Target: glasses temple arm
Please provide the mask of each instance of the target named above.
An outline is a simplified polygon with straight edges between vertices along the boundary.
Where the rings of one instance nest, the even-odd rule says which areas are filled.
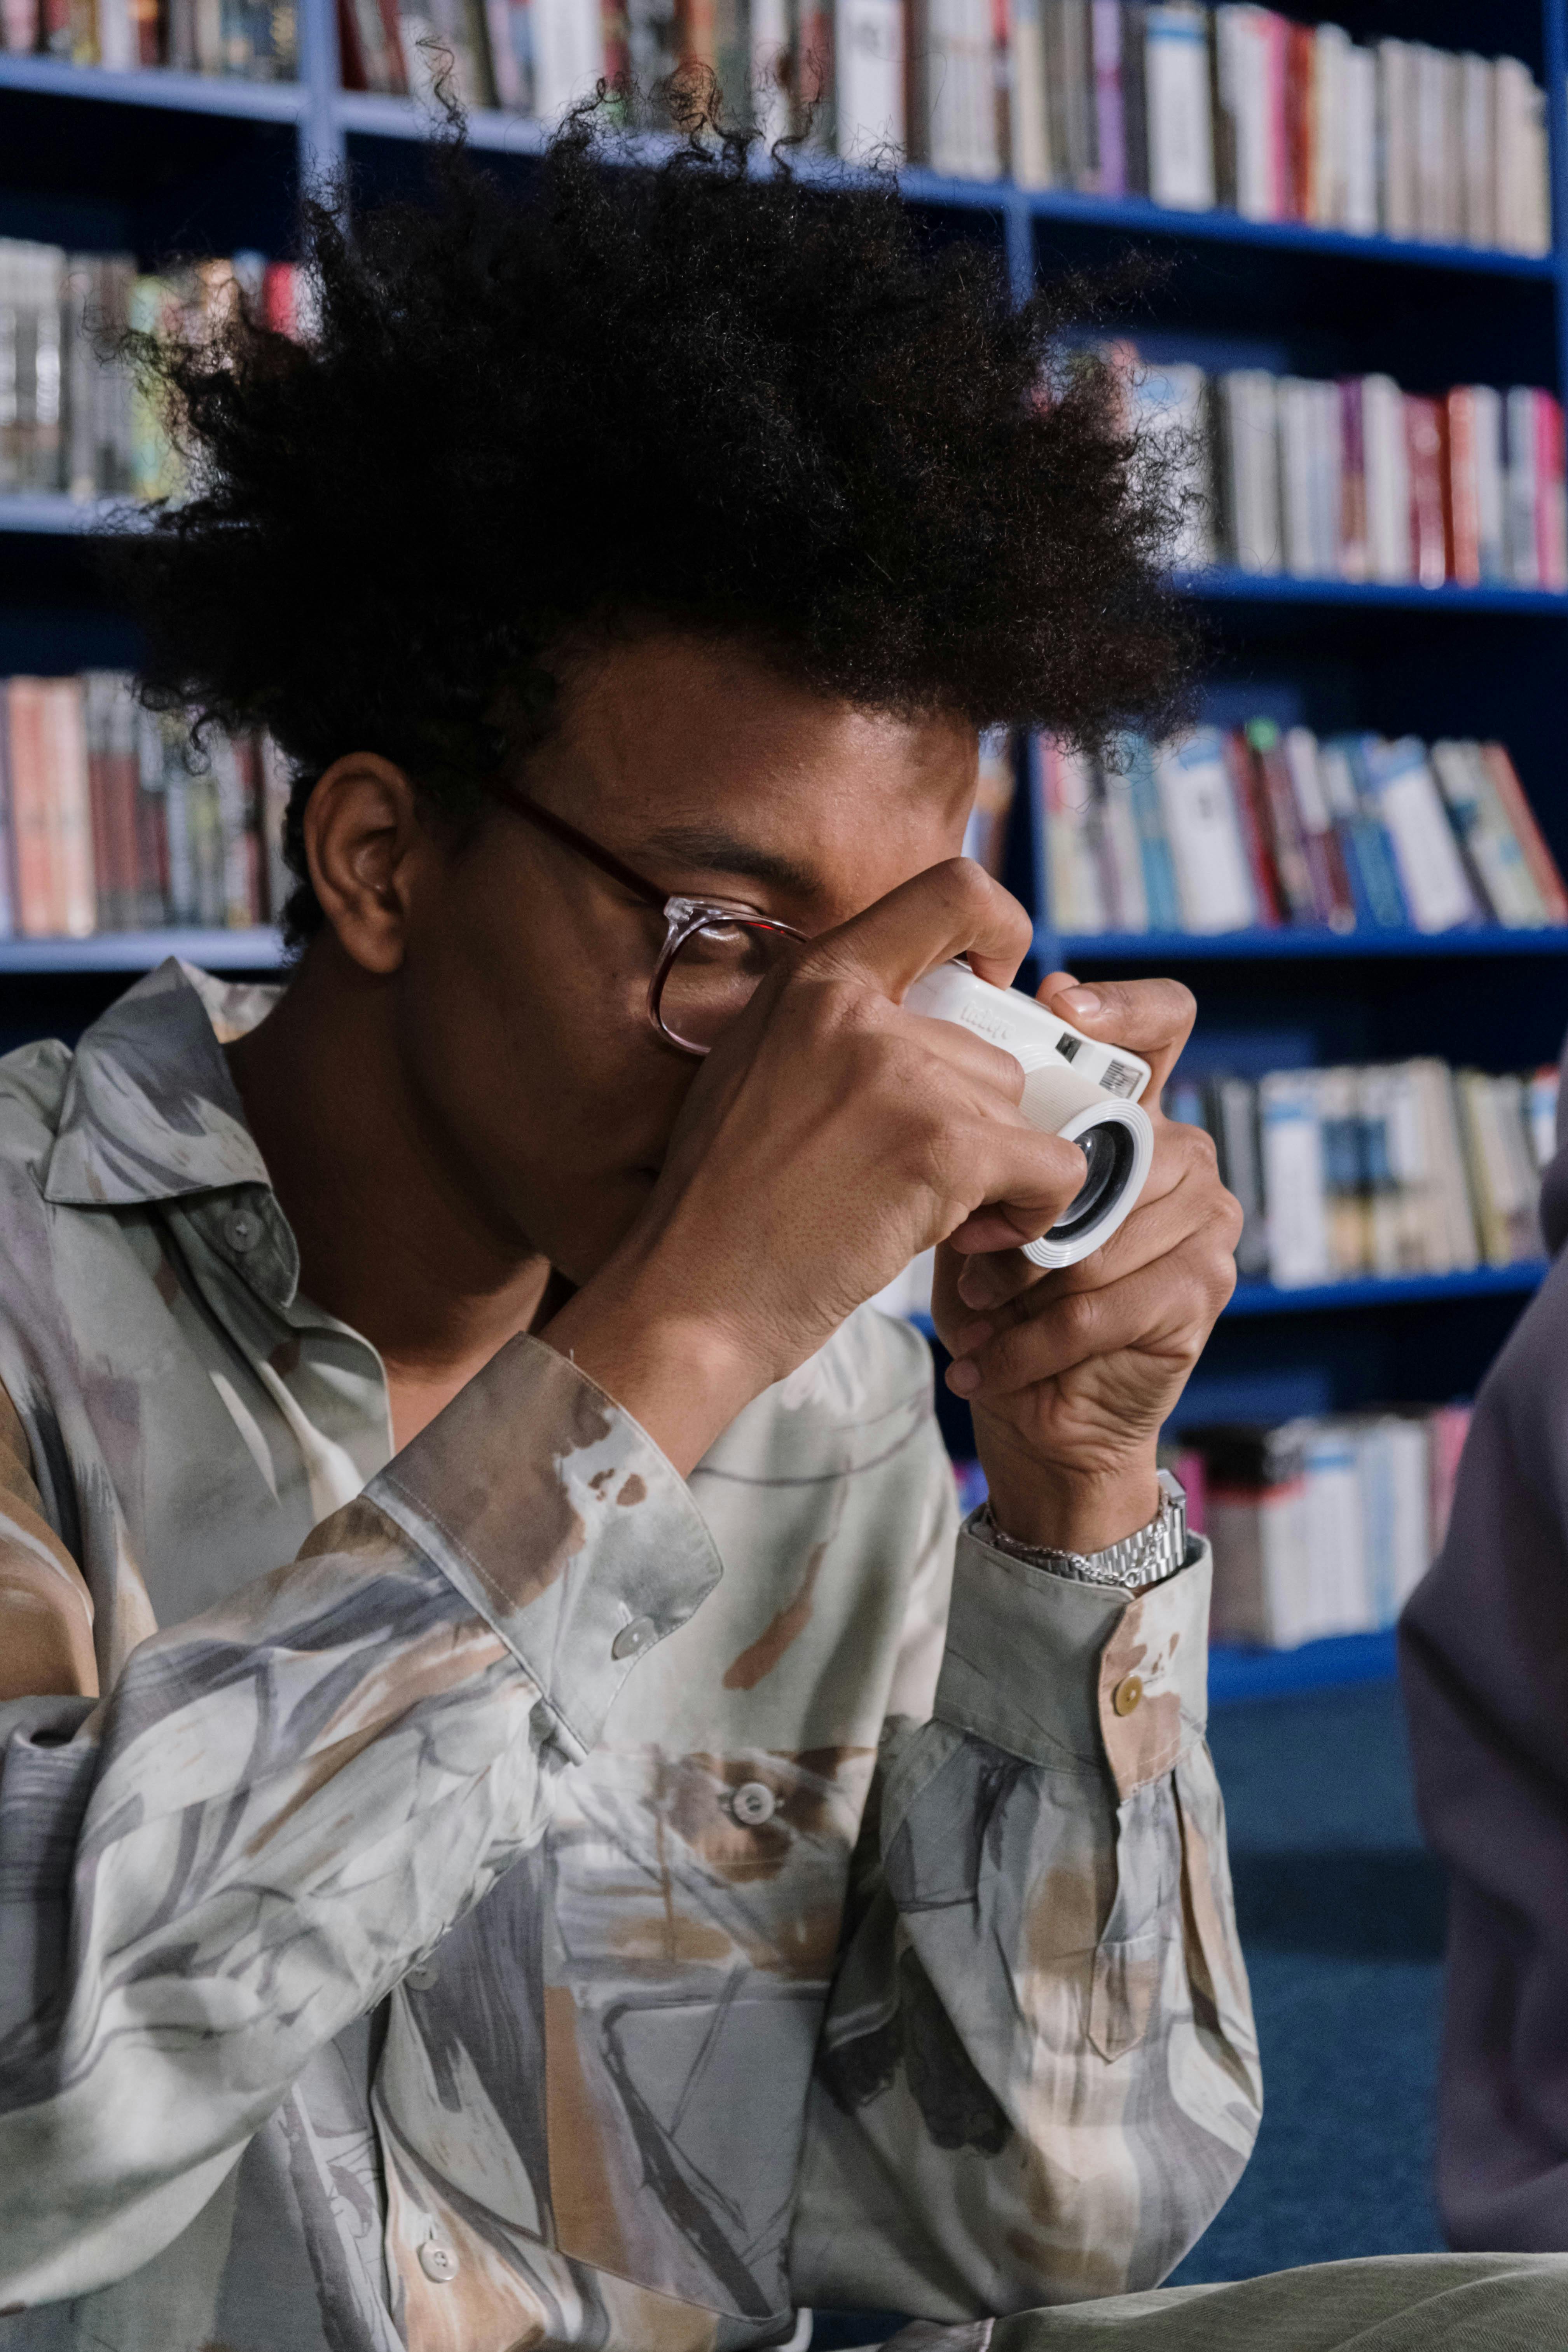
[[[495,795],[510,812],[582,856],[645,903],[663,910],[668,894],[632,869],[611,852],[599,845],[562,817],[506,785],[495,787]]]

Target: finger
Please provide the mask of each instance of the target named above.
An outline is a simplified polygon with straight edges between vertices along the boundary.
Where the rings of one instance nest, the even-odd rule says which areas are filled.
[[[1192,992],[1174,979],[1079,983],[1068,972],[1049,974],[1037,993],[1050,1011],[1100,1042],[1122,1045],[1150,1063],[1153,1076],[1142,1099],[1152,1116],[1157,1116],[1160,1093],[1190,1034],[1196,1008]]]
[[[1009,1126],[993,1117],[984,1117],[967,1128],[954,1127],[948,1145],[953,1156],[952,1178],[943,1189],[953,1199],[966,1198],[977,1203],[944,1240],[961,1253],[1013,1248],[1037,1238],[1056,1223],[1085,1181],[1087,1164],[1078,1146],[1025,1125]]]
[[[958,1024],[906,1012],[903,1016],[928,1050],[978,1087],[1003,1097],[997,1113],[1013,1112],[1013,1124],[1028,1125],[1017,1108],[1026,1085],[1024,1068],[1014,1055]]]
[[[1212,1259],[1226,1297],[1235,1280],[1234,1252],[1243,1224],[1240,1205],[1219,1181],[1211,1150],[1183,1149],[1181,1176],[1154,1201],[1147,1196],[1104,1247],[1070,1266],[1044,1273],[1018,1252],[983,1260],[983,1270],[1006,1269],[1006,1286],[993,1297],[965,1297],[961,1280],[959,1304],[971,1309],[972,1319],[964,1322],[944,1312],[942,1318],[955,1358],[977,1352],[994,1335],[1048,1313],[1052,1300],[1106,1288],[1194,1244]],[[1015,1279],[1011,1275],[1014,1265],[1024,1271]]]
[[[1109,1358],[1128,1349],[1194,1359],[1234,1287],[1234,1265],[1218,1257],[1194,1234],[1173,1250],[1098,1289],[1054,1294],[1032,1315],[1000,1331],[954,1362],[948,1382],[973,1403],[993,1403],[1070,1371],[1087,1361]]]
[[[937,964],[963,953],[980,976],[998,985],[1009,985],[1032,942],[1032,925],[1024,908],[974,861],[958,857],[940,863],[911,877],[847,922],[814,939],[797,960],[797,969],[843,970],[876,985],[897,1002],[910,984]]]
[[[1070,1287],[1091,1287],[1106,1279],[1107,1265],[1120,1271],[1173,1244],[1203,1222],[1229,1237],[1223,1245],[1233,1249],[1242,1212],[1220,1181],[1213,1139],[1202,1129],[1163,1119],[1156,1131],[1155,1155],[1138,1204],[1105,1246],[1070,1268],[1058,1270],[1061,1281]],[[958,1304],[975,1312],[995,1312],[1018,1304],[1044,1278],[1045,1271],[1017,1251],[1004,1251],[969,1259],[954,1279]],[[1151,1212],[1165,1196],[1180,1192],[1183,1201],[1176,1219],[1152,1220]]]

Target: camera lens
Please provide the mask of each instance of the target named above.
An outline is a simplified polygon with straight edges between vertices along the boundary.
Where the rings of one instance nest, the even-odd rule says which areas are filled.
[[[1131,1174],[1135,1159],[1133,1138],[1128,1128],[1116,1121],[1097,1125],[1073,1139],[1086,1157],[1088,1167],[1085,1182],[1058,1222],[1049,1229],[1048,1239],[1060,1244],[1075,1239],[1119,1200]]]

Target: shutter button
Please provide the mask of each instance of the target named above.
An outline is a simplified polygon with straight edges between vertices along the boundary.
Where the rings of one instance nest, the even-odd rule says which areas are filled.
[[[633,1620],[620,1629],[612,1643],[612,1657],[617,1661],[637,1656],[658,1639],[658,1630],[651,1617],[643,1616]]]
[[[1129,1675],[1117,1685],[1112,1695],[1112,1704],[1117,1716],[1125,1717],[1136,1710],[1143,1696],[1143,1686],[1141,1677],[1134,1674]]]
[[[420,2247],[418,2257],[421,2268],[429,2279],[439,2284],[448,2283],[457,2276],[459,2267],[458,2257],[451,2248],[432,2239]]]
[[[731,1809],[733,1818],[745,1826],[762,1826],[771,1820],[777,1808],[777,1801],[772,1790],[759,1781],[748,1781],[735,1790],[731,1800]]]
[[[246,1254],[255,1246],[261,1235],[260,1221],[254,1213],[242,1208],[233,1211],[226,1217],[223,1229],[227,1244],[237,1253]]]

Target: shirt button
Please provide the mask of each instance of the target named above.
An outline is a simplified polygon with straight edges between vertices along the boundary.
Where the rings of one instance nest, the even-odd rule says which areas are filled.
[[[644,1616],[635,1619],[621,1628],[612,1643],[612,1657],[618,1661],[638,1656],[658,1639],[658,1629],[650,1617]]]
[[[450,2247],[431,2240],[420,2248],[418,2257],[421,2268],[428,2278],[437,2283],[448,2283],[457,2276],[459,2267],[458,2257]]]
[[[1134,1674],[1129,1675],[1117,1685],[1112,1695],[1112,1704],[1115,1713],[1120,1717],[1125,1717],[1136,1710],[1143,1696],[1143,1685],[1140,1676]]]
[[[736,1788],[731,1800],[731,1809],[733,1818],[745,1826],[762,1826],[771,1820],[777,1808],[777,1801],[773,1790],[760,1781],[750,1781]]]
[[[261,1237],[260,1219],[253,1212],[244,1209],[236,1209],[226,1217],[223,1229],[226,1243],[237,1253],[244,1254],[252,1249]]]
[[[415,1990],[423,1991],[430,1989],[439,1981],[439,1967],[431,1961],[413,1967],[408,1970],[405,1980],[406,1984]]]

